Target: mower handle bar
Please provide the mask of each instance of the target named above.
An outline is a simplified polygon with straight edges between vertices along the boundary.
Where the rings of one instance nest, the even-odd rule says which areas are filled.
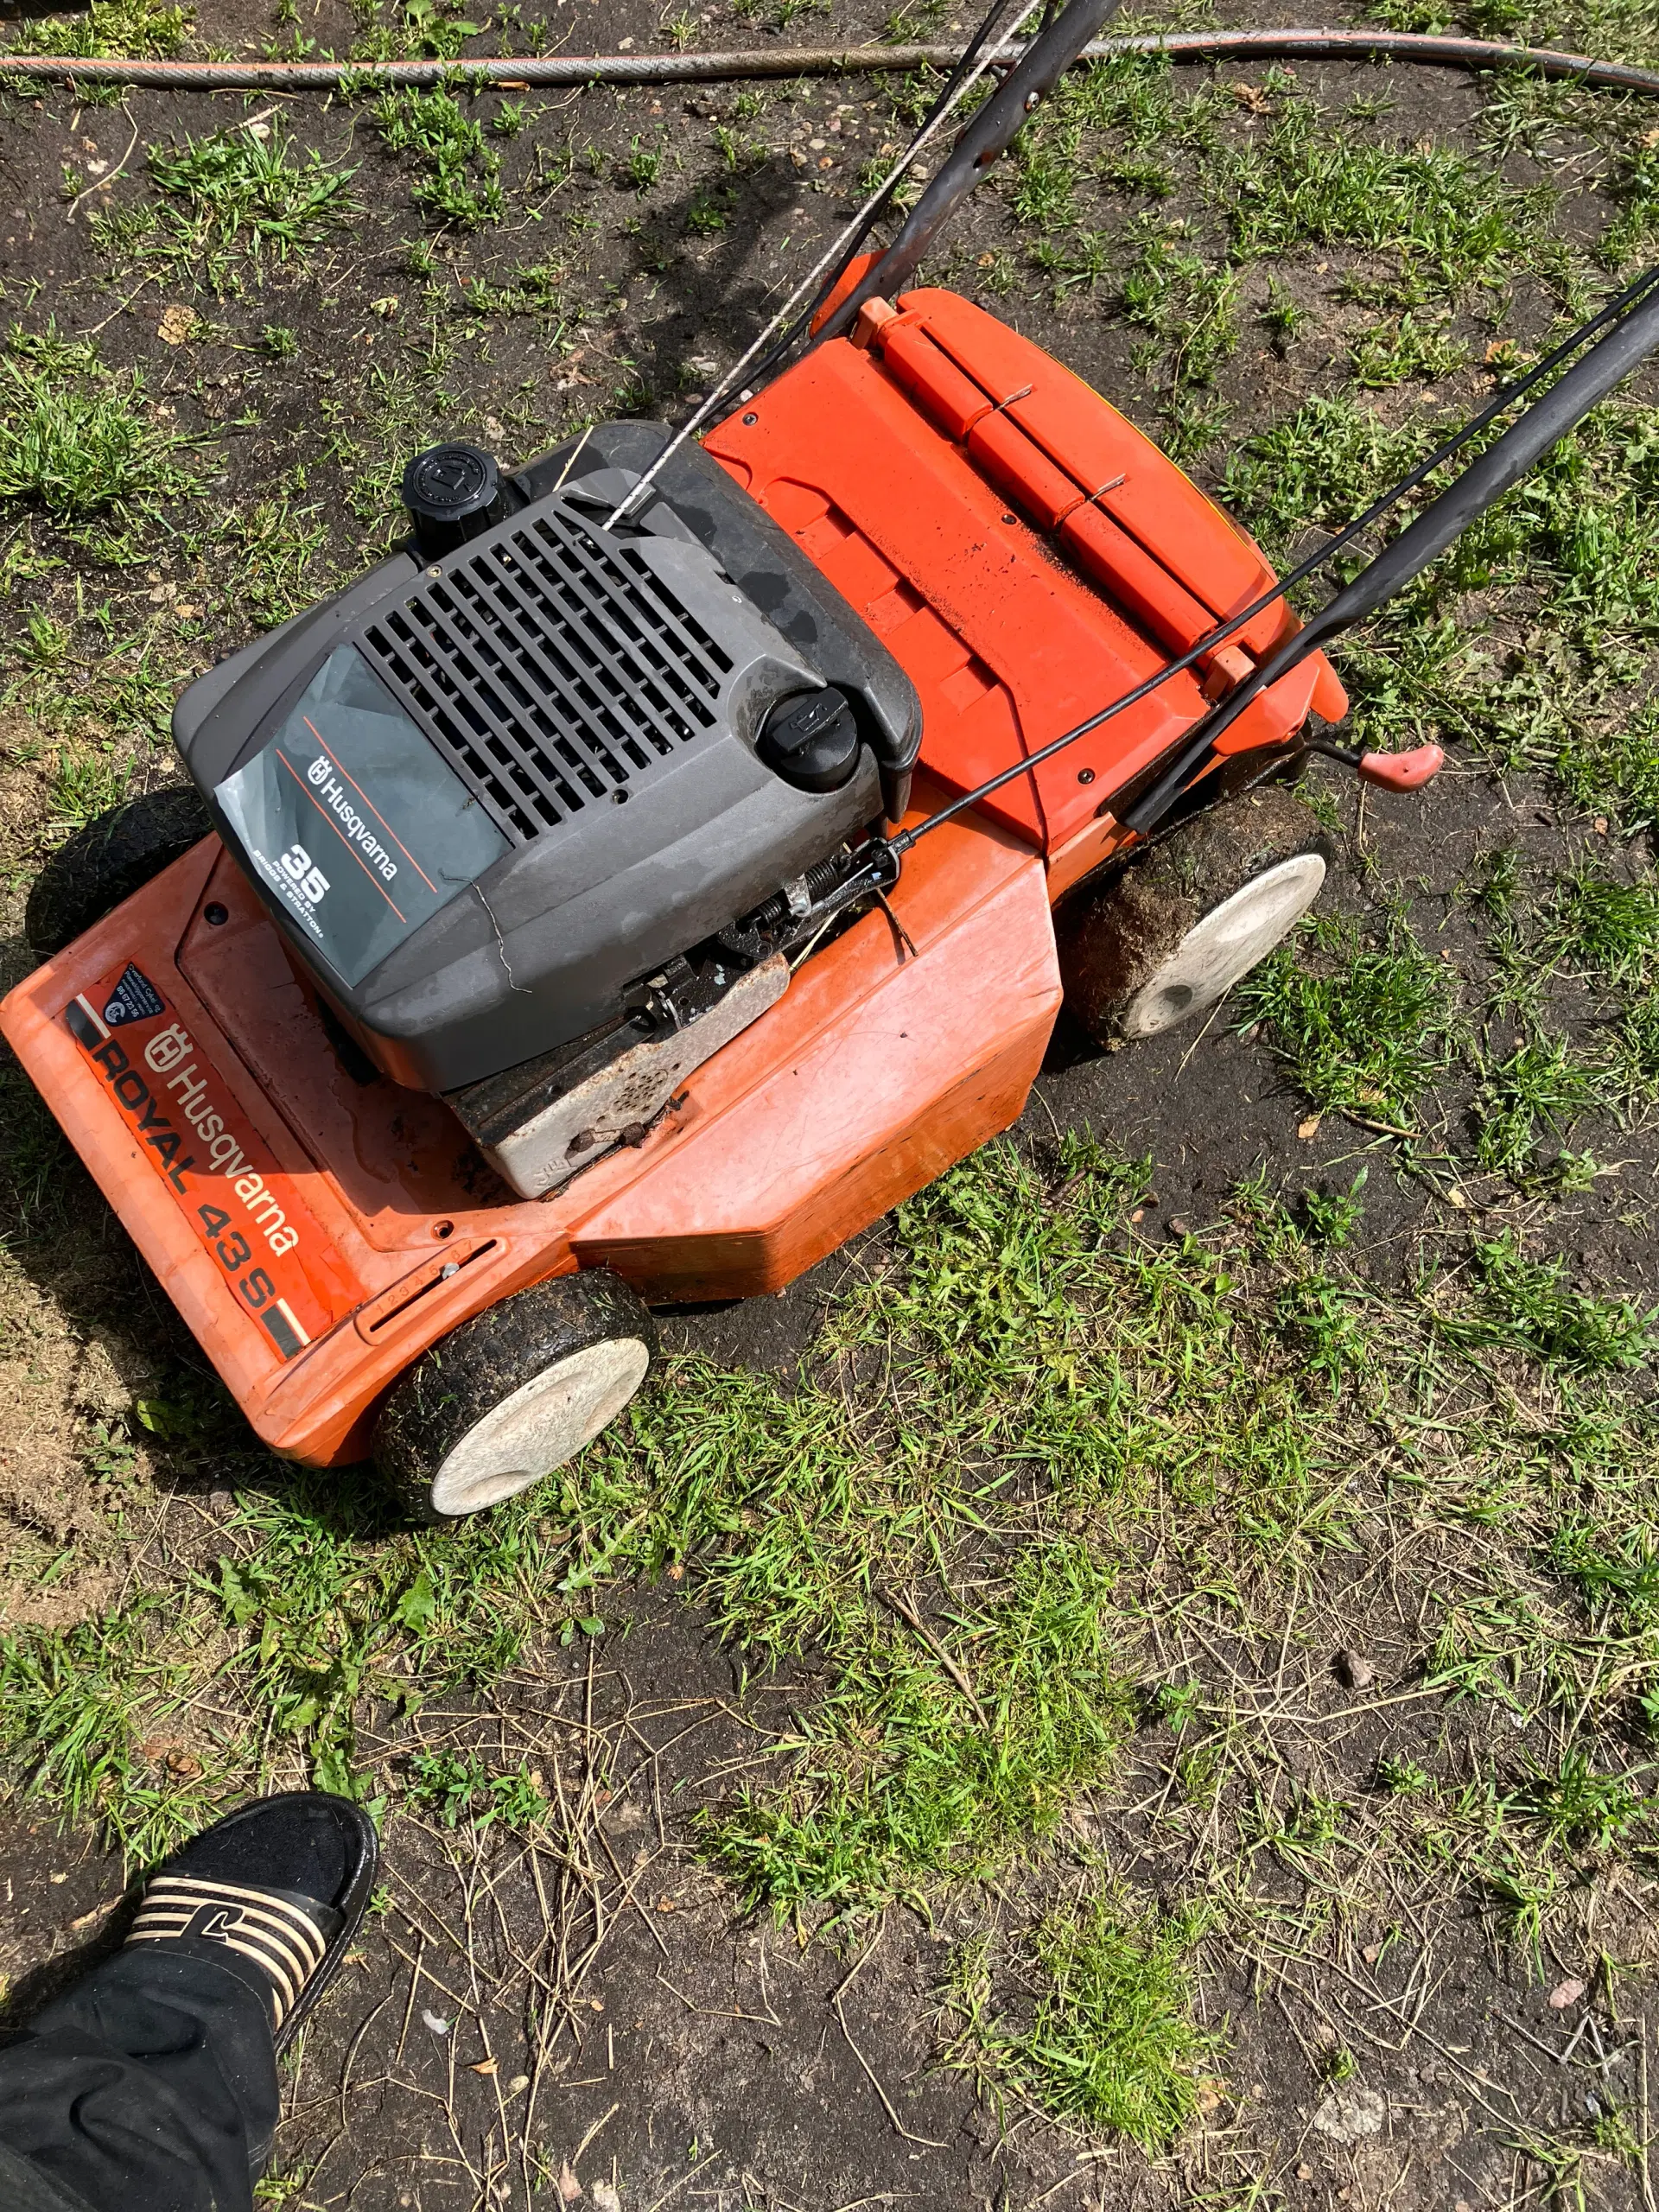
[[[1157,822],[1213,752],[1216,739],[1239,717],[1259,694],[1286,675],[1306,656],[1373,613],[1449,547],[1659,345],[1659,289],[1643,299],[1541,398],[1532,404],[1390,543],[1214,709],[1164,772],[1122,817],[1124,827],[1143,832]]]
[[[940,168],[886,249],[817,331],[818,343],[844,334],[868,299],[891,297],[905,286],[955,209],[1007,149],[1027,118],[1075,63],[1106,21],[1117,13],[1122,0],[1070,0],[1060,14],[1037,34],[995,91],[969,121]]]
[[[956,798],[911,830],[899,831],[888,840],[905,852],[923,836],[1027,774],[1147,696],[1173,677],[1193,666],[1204,656],[1336,557],[1502,413],[1507,410],[1600,331],[1650,294],[1659,295],[1659,264],[1647,270],[1512,384],[1501,389],[1464,425],[1321,547],[1303,560],[1254,601],[1213,627],[1184,652],[1123,695],[1020,761]],[[1177,760],[1184,782],[1207,753],[1215,722],[1208,719]],[[1307,636],[1305,629],[1291,645]],[[1185,766],[1189,753],[1196,765]]]

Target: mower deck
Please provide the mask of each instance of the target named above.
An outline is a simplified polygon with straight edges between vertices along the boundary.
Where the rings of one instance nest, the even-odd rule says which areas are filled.
[[[652,1301],[721,1300],[776,1291],[1019,1116],[1039,1064],[1061,996],[1044,874],[1039,856],[994,825],[964,819],[925,841],[892,898],[918,957],[909,956],[886,913],[871,912],[807,963],[779,1006],[691,1076],[659,1122],[545,1201],[520,1201],[487,1168],[445,1104],[358,1068],[241,872],[211,837],[16,988],[0,1007],[0,1029],[259,1435],[276,1452],[321,1465],[364,1458],[378,1398],[414,1357],[472,1315],[526,1284],[582,1266],[609,1266]],[[942,797],[921,785],[918,809]]]
[[[1275,581],[1261,550],[1121,413],[1034,344],[952,292],[907,293],[867,345],[825,342],[709,435],[705,447],[800,544],[905,668],[923,700],[921,763],[956,795],[1014,765],[1147,677]],[[982,802],[981,810],[1043,854],[1055,899],[1122,842],[1111,801],[1298,624],[1282,601],[1259,613],[1201,671],[1173,677],[1146,700]],[[1230,754],[1289,743],[1313,707],[1327,721],[1346,714],[1346,698],[1331,665],[1318,653],[1254,702],[1226,738]]]

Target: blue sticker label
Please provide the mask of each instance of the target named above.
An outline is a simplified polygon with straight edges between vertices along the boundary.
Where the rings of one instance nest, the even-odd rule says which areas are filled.
[[[152,984],[134,964],[129,963],[103,1008],[103,1020],[111,1027],[156,1018],[164,1011],[163,1002]]]
[[[355,984],[426,920],[470,885],[510,848],[486,813],[353,648],[346,645],[329,657],[278,729],[252,760],[218,787],[216,796],[256,875],[347,984]]]

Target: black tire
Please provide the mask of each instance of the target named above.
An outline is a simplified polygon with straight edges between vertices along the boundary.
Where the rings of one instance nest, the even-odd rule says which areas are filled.
[[[1332,842],[1307,807],[1285,790],[1263,785],[1188,818],[1102,885],[1084,884],[1056,912],[1056,932],[1067,1012],[1097,1043],[1107,1046],[1155,1034],[1206,1012],[1282,938],[1317,899],[1335,855]]]
[[[651,1313],[629,1286],[606,1270],[556,1277],[515,1294],[472,1319],[427,1352],[396,1382],[379,1415],[372,1447],[377,1468],[405,1510],[417,1521],[438,1524],[501,1502],[561,1466],[630,1402],[658,1356],[658,1338]]]
[[[76,832],[50,856],[34,883],[27,903],[24,928],[29,947],[42,960],[55,955],[210,833],[213,824],[204,801],[192,785],[163,786],[106,810]]]

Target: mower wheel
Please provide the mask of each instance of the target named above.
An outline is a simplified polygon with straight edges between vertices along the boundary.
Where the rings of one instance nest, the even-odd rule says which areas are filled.
[[[77,831],[49,857],[30,890],[25,913],[25,935],[31,950],[42,960],[55,955],[210,833],[213,826],[206,804],[193,785],[168,785],[109,809]]]
[[[378,1418],[372,1448],[377,1468],[415,1519],[438,1523],[499,1503],[561,1466],[604,1427],[635,1395],[657,1355],[657,1335],[650,1313],[626,1283],[605,1270],[557,1276],[512,1295],[473,1318],[423,1355],[396,1383]]]
[[[1319,897],[1335,853],[1330,841],[1306,805],[1281,788],[1258,787],[1188,818],[1098,889],[1084,884],[1056,913],[1057,937],[1066,1009],[1099,1044],[1151,1037],[1207,1011],[1279,944]]]

